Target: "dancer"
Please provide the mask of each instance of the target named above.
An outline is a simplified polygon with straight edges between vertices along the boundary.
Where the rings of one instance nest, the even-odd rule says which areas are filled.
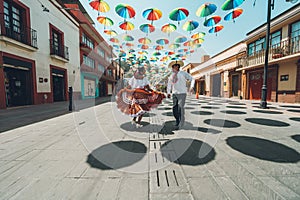
[[[157,92],[150,88],[150,84],[148,80],[145,76],[146,69],[143,66],[138,68],[134,75],[128,82],[128,87],[123,89],[118,92],[117,97],[117,105],[121,112],[129,115],[134,118],[131,123],[138,128],[142,127],[141,121],[144,114],[152,108],[157,107],[162,101],[165,96],[163,93]]]
[[[184,71],[180,71],[180,67],[184,65],[182,61],[173,61],[169,64],[169,68],[171,65],[172,69],[172,73],[168,80],[168,85],[167,89],[168,97],[169,99],[171,97],[171,93],[172,91],[173,107],[173,116],[175,117],[176,121],[175,125],[175,129],[178,129],[184,126],[185,119],[184,112],[184,108],[187,92],[187,88],[186,84],[187,80],[191,81],[190,87],[189,91],[192,92],[193,90],[194,85],[195,81],[192,76],[188,73]]]

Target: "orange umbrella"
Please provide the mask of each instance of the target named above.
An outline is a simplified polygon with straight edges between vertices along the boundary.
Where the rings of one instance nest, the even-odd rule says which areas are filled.
[[[88,4],[94,9],[100,12],[108,12],[110,9],[109,5],[104,1],[102,0],[94,0]]]

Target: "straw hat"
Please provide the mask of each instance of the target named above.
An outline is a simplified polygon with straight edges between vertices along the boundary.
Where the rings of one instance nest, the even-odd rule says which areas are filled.
[[[183,61],[177,60],[175,61],[173,61],[169,63],[168,67],[171,68],[173,68],[171,67],[175,64],[179,64],[181,68],[184,64]]]

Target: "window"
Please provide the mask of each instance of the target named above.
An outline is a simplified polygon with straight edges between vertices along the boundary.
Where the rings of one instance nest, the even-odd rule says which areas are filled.
[[[95,61],[91,58],[90,58],[87,56],[83,55],[83,63],[88,66],[94,69],[95,67]]]
[[[99,55],[103,57],[104,59],[105,54],[103,49],[99,47],[98,47],[97,51]]]
[[[280,44],[281,40],[281,31],[277,31],[273,33],[270,35],[270,43],[271,47],[275,46],[279,46],[277,45]]]
[[[83,33],[82,36],[82,43],[89,47],[89,48],[94,49],[94,45],[92,40]]]
[[[21,32],[22,26],[22,19],[21,14],[22,16],[22,10],[18,8],[13,5],[9,4],[8,1],[4,1],[3,3],[4,9],[4,25],[6,29],[7,34],[11,35],[15,39],[19,40],[20,42],[22,36]]]
[[[292,24],[291,27],[291,38],[295,38],[299,36],[300,34],[300,21],[297,22]]]
[[[98,64],[98,69],[100,72],[104,72],[105,70],[104,66],[100,64]]]
[[[261,38],[259,39],[254,42],[249,44],[248,47],[248,55],[254,55],[252,54],[257,53],[263,50],[264,48],[265,50],[266,45],[265,38]]]

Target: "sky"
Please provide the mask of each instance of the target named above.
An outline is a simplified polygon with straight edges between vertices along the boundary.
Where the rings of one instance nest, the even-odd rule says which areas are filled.
[[[111,29],[116,31],[120,36],[116,36],[122,44],[122,36],[126,34],[125,31],[119,28],[119,23],[125,20],[115,13],[115,8],[118,4],[123,3],[128,4],[134,8],[136,12],[136,17],[126,20],[131,22],[135,25],[135,29],[126,33],[132,35],[137,49],[138,39],[144,37],[149,37],[152,41],[150,47],[157,45],[155,41],[158,39],[164,38],[169,40],[172,44],[177,36],[185,36],[190,39],[191,35],[197,32],[205,32],[204,41],[200,49],[196,49],[195,52],[187,56],[187,60],[184,62],[199,63],[200,61],[200,57],[204,54],[212,56],[224,50],[246,38],[246,34],[257,27],[266,22],[267,14],[267,0],[247,0],[238,7],[243,9],[243,13],[234,21],[225,21],[223,18],[229,12],[221,10],[221,7],[225,0],[212,0],[208,1],[198,0],[124,0],[120,1],[116,0],[104,0],[110,5],[110,11],[105,13],[99,13],[91,8],[89,5],[90,0],[80,0],[89,14],[95,22],[95,27],[106,40],[112,45],[116,45],[116,43],[109,42],[110,36],[103,33],[104,29],[103,25],[99,23],[96,19],[98,15],[109,17],[114,21],[114,25],[110,27],[106,27],[106,29]],[[217,11],[208,17],[215,15],[218,15],[222,17],[220,24],[224,26],[224,29],[217,33],[208,33],[209,27],[205,27],[203,24],[205,19],[196,16],[196,11],[202,4],[207,2],[215,4],[217,7]],[[180,7],[186,8],[189,12],[189,17],[185,20],[181,21],[176,31],[169,35],[160,31],[162,26],[168,23],[172,23],[178,26],[178,23],[169,19],[169,13],[174,9]],[[139,30],[139,26],[142,24],[151,23],[151,22],[142,17],[142,12],[149,8],[157,8],[162,11],[162,18],[152,23],[156,28],[154,32],[147,35]],[[272,10],[272,17],[274,17],[295,5],[284,0],[274,0],[275,2],[274,10]],[[199,22],[199,27],[190,33],[181,29],[186,20],[194,20]],[[177,50],[187,47],[181,46]],[[149,50],[150,55],[153,50]],[[170,45],[166,45],[165,48]]]

